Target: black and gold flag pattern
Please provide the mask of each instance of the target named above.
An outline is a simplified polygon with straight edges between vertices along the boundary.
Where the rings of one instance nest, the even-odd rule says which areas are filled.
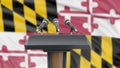
[[[74,49],[72,52],[68,52],[67,55],[67,59],[66,68],[120,68],[120,41],[119,43],[120,39],[116,38],[107,37],[101,36],[102,37],[98,36],[86,36],[91,43],[91,49],[89,50],[90,49],[85,50],[79,49]]]
[[[46,18],[50,20],[50,24],[49,22],[48,27],[45,27],[44,29],[49,32],[54,32],[55,34],[55,27],[52,22],[52,19],[57,18],[57,13],[56,2],[55,0],[49,1],[51,0],[0,0],[0,28],[1,26],[0,31],[3,32],[34,32],[36,31],[36,27],[41,23],[44,18],[46,19]]]

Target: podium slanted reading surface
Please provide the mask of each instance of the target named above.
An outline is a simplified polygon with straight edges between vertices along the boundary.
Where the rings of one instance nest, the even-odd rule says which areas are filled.
[[[66,59],[66,52],[71,50],[74,49],[80,49],[78,48],[85,49],[90,49],[89,42],[85,36],[83,35],[33,35],[29,37],[26,44],[25,43],[25,48],[28,49],[34,50],[37,49],[41,49],[47,52],[48,52],[48,68],[65,68],[66,66],[65,67]]]

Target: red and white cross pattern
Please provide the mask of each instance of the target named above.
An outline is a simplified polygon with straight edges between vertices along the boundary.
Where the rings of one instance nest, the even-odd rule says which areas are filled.
[[[0,33],[0,68],[47,68],[47,53],[46,53],[41,50],[26,50],[24,49],[24,45],[29,35],[31,35],[30,33],[26,34],[27,33],[10,33],[6,32],[4,33]]]
[[[58,17],[60,21],[61,32],[64,33],[69,32],[69,28],[63,25],[65,24],[63,23],[65,19],[70,19],[73,24],[78,30],[81,34],[95,35],[99,36],[103,36],[118,37],[120,38],[120,30],[119,32],[120,26],[119,28],[120,24],[120,8],[119,10],[120,1],[118,0],[66,0],[66,2],[63,1],[65,0],[57,0]],[[58,5],[63,5],[61,6]]]

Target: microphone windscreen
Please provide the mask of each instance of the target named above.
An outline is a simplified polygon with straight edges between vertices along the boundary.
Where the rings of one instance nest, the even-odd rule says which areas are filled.
[[[58,19],[56,17],[54,20],[53,18],[53,22],[57,27],[58,25]]]
[[[48,20],[48,19],[43,19],[43,21],[41,22],[44,22],[47,26],[49,21]]]
[[[54,20],[53,18],[53,23],[54,23],[56,27],[56,31],[59,32],[60,31],[59,26],[59,22],[57,18],[55,18]]]
[[[69,19],[66,19],[64,22],[65,26],[66,25],[70,22]]]

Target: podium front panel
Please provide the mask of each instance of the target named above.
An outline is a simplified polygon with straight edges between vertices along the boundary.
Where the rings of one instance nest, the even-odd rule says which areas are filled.
[[[25,44],[25,48],[28,49],[40,49],[54,51],[65,51],[78,48],[85,49],[89,49],[90,48],[89,44],[90,45],[88,40],[87,39],[85,35],[33,35],[29,37],[27,43]]]

